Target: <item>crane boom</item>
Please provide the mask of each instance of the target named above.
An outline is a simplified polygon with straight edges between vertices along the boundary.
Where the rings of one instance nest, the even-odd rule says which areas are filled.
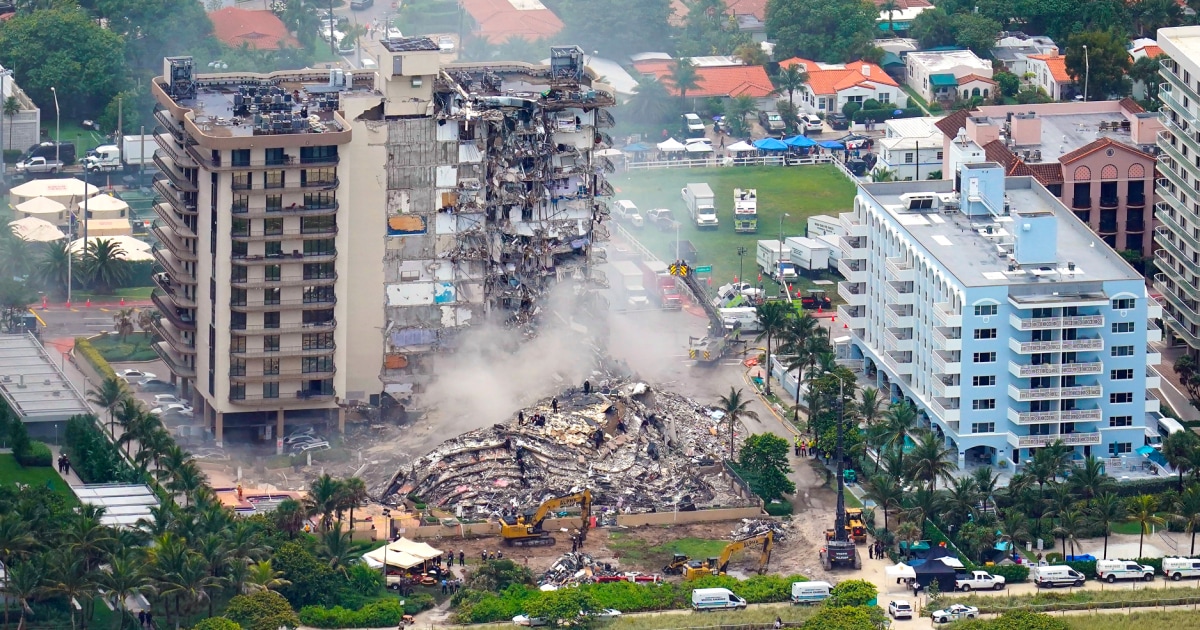
[[[590,525],[590,515],[592,504],[592,493],[586,489],[579,492],[549,499],[543,502],[536,511],[501,521],[501,536],[507,545],[528,546],[546,546],[555,544],[555,539],[542,529],[544,521],[552,512],[569,507],[580,506],[582,521],[580,528],[581,535],[585,537]]]

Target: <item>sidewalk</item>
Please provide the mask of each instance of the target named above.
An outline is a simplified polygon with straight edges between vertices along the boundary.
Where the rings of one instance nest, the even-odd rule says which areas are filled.
[[[69,487],[74,488],[84,487],[85,483],[79,478],[73,464],[68,474],[59,473],[62,478],[66,481]],[[56,471],[58,459],[62,454],[61,446],[56,444],[48,444],[52,454],[52,458],[55,463]]]
[[[1185,346],[1167,347],[1163,344],[1152,344],[1158,348],[1162,356],[1161,364],[1151,367],[1161,375],[1162,385],[1158,390],[1165,400],[1180,418],[1185,421],[1200,421],[1200,410],[1191,404],[1178,376],[1174,371],[1173,366],[1176,360],[1185,354]]]

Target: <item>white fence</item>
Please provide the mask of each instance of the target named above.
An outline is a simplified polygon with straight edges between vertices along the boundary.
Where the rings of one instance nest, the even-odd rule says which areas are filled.
[[[800,157],[777,155],[759,155],[761,156],[688,159],[648,161],[626,161],[625,168],[630,171],[675,168],[709,168],[725,166],[787,166],[838,163],[831,155],[823,155]]]

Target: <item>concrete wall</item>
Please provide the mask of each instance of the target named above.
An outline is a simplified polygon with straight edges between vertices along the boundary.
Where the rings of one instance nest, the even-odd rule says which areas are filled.
[[[617,516],[617,525],[621,527],[636,527],[654,525],[685,524],[730,521],[763,517],[762,509],[757,506],[735,508],[721,508],[705,510],[632,514],[622,514]],[[499,534],[499,524],[494,522],[472,523],[449,526],[439,525],[429,525],[406,529],[399,533],[411,539],[424,539],[435,538],[446,539],[476,536],[493,536]],[[577,528],[581,522],[577,518],[547,519],[544,525],[545,531],[556,532],[563,528],[570,529]]]

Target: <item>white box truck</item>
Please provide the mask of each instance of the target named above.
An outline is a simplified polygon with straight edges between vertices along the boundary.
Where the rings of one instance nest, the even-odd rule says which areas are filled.
[[[807,582],[794,582],[791,586],[791,601],[795,604],[809,604],[818,603],[830,597],[832,586],[830,583],[822,581],[809,581]]]
[[[757,245],[756,262],[763,274],[778,281],[783,280],[791,281],[797,277],[797,272],[790,259],[787,248],[777,240],[758,240]]]
[[[754,332],[761,330],[757,314],[757,309],[753,307],[735,307],[731,308],[718,308],[720,314],[726,330],[732,332],[737,329],[747,333]]]
[[[827,215],[815,215],[807,219],[807,236],[813,238],[823,235],[831,235],[840,236],[844,235],[844,231],[838,218]]]
[[[154,153],[158,146],[153,135],[126,135],[121,138],[121,161],[127,169],[132,170],[140,166],[144,167],[152,165]]]
[[[643,284],[644,273],[633,261],[616,261],[612,263],[613,268],[621,278],[621,286],[627,307],[640,309],[649,307],[649,299]]]
[[[715,207],[715,197],[710,187],[705,183],[689,183],[680,191],[690,216],[698,229],[710,228],[716,229],[719,225]]]
[[[702,588],[693,590],[691,596],[692,605],[694,610],[739,610],[747,608],[747,602],[726,588]]]
[[[785,240],[785,246],[788,252],[789,259],[800,273],[807,272],[815,273],[828,270],[830,263],[830,249],[827,244],[818,239],[806,237],[790,237]]]

